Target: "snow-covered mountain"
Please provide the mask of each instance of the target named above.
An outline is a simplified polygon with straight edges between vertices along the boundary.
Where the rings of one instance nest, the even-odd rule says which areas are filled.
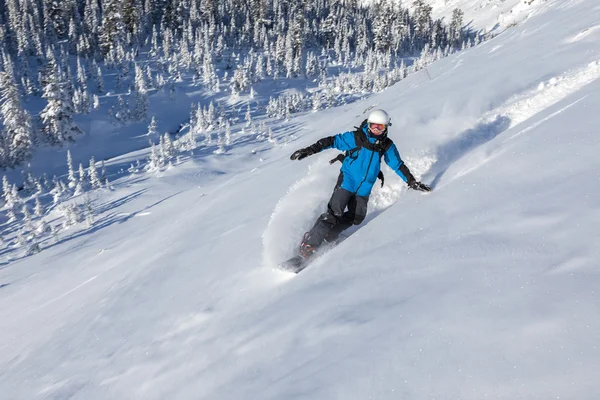
[[[535,2],[523,20],[487,42],[438,61],[379,94],[351,104],[314,113],[305,113],[273,127],[273,137],[258,144],[237,132],[225,154],[199,147],[175,166],[158,172],[136,171],[111,183],[115,190],[94,193],[97,210],[92,229],[72,229],[37,255],[13,257],[5,247],[0,273],[0,397],[10,399],[290,399],[597,399],[596,371],[600,358],[600,301],[598,296],[600,247],[600,162],[597,157],[600,98],[600,5],[594,0]],[[404,183],[385,167],[386,185],[373,191],[366,223],[351,230],[352,235],[296,276],[275,269],[275,264],[289,255],[328,201],[339,170],[327,162],[338,153],[330,150],[296,163],[288,160],[292,151],[329,135],[351,129],[375,106],[392,114],[391,135],[411,171],[435,190],[425,195],[406,190]],[[150,149],[111,158],[106,168],[126,169]],[[473,5],[474,25],[485,26],[500,14]],[[523,2],[498,2],[498,7],[513,9]]]

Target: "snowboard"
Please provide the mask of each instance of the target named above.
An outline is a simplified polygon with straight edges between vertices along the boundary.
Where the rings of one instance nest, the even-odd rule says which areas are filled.
[[[309,264],[311,260],[305,258],[299,255],[297,255],[279,264],[279,268],[280,268],[286,271],[292,272],[297,274],[305,268]]]
[[[318,258],[338,245],[349,236],[341,234],[335,242],[323,244],[319,250],[313,255],[309,259],[305,258],[298,254],[283,262],[279,264],[279,268],[280,268],[286,271],[292,272],[297,274],[306,268],[309,264],[313,262]]]

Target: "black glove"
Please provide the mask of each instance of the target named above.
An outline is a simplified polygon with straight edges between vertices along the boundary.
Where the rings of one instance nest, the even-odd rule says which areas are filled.
[[[290,157],[291,160],[301,160],[311,155],[315,154],[315,152],[311,147],[307,147],[307,148],[300,149],[294,152]]]
[[[408,183],[409,188],[413,189],[414,190],[426,192],[429,192],[433,189],[427,185],[418,181],[414,180],[410,181]]]
[[[291,160],[301,160],[311,155],[318,153],[324,149],[333,147],[335,140],[333,136],[329,136],[331,137],[326,137],[319,140],[315,143],[308,147],[295,151],[290,157]]]

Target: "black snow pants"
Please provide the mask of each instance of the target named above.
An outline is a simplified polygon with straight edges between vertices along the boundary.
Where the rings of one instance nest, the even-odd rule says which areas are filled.
[[[335,241],[341,232],[353,225],[359,225],[366,217],[369,196],[359,196],[351,192],[340,187],[343,177],[341,173],[328,205],[328,210],[319,217],[303,242],[316,248],[320,246],[324,240],[331,242]]]

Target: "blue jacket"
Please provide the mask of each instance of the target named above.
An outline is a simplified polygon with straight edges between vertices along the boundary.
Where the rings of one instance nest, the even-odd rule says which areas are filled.
[[[370,150],[361,146],[359,151],[351,156],[345,157],[341,169],[343,176],[341,187],[359,196],[369,196],[376,181],[381,168],[380,161],[380,156],[378,152]],[[392,143],[388,150],[384,153],[383,157],[386,164],[402,178],[406,183],[410,178],[414,179],[405,165],[399,154],[397,147]],[[348,151],[360,147],[356,144],[354,131],[348,131],[334,136],[328,139],[333,139],[333,144],[328,140],[328,146],[323,148],[335,148],[342,151]],[[370,143],[375,143],[377,139],[367,133],[367,126],[363,125],[362,130]]]

